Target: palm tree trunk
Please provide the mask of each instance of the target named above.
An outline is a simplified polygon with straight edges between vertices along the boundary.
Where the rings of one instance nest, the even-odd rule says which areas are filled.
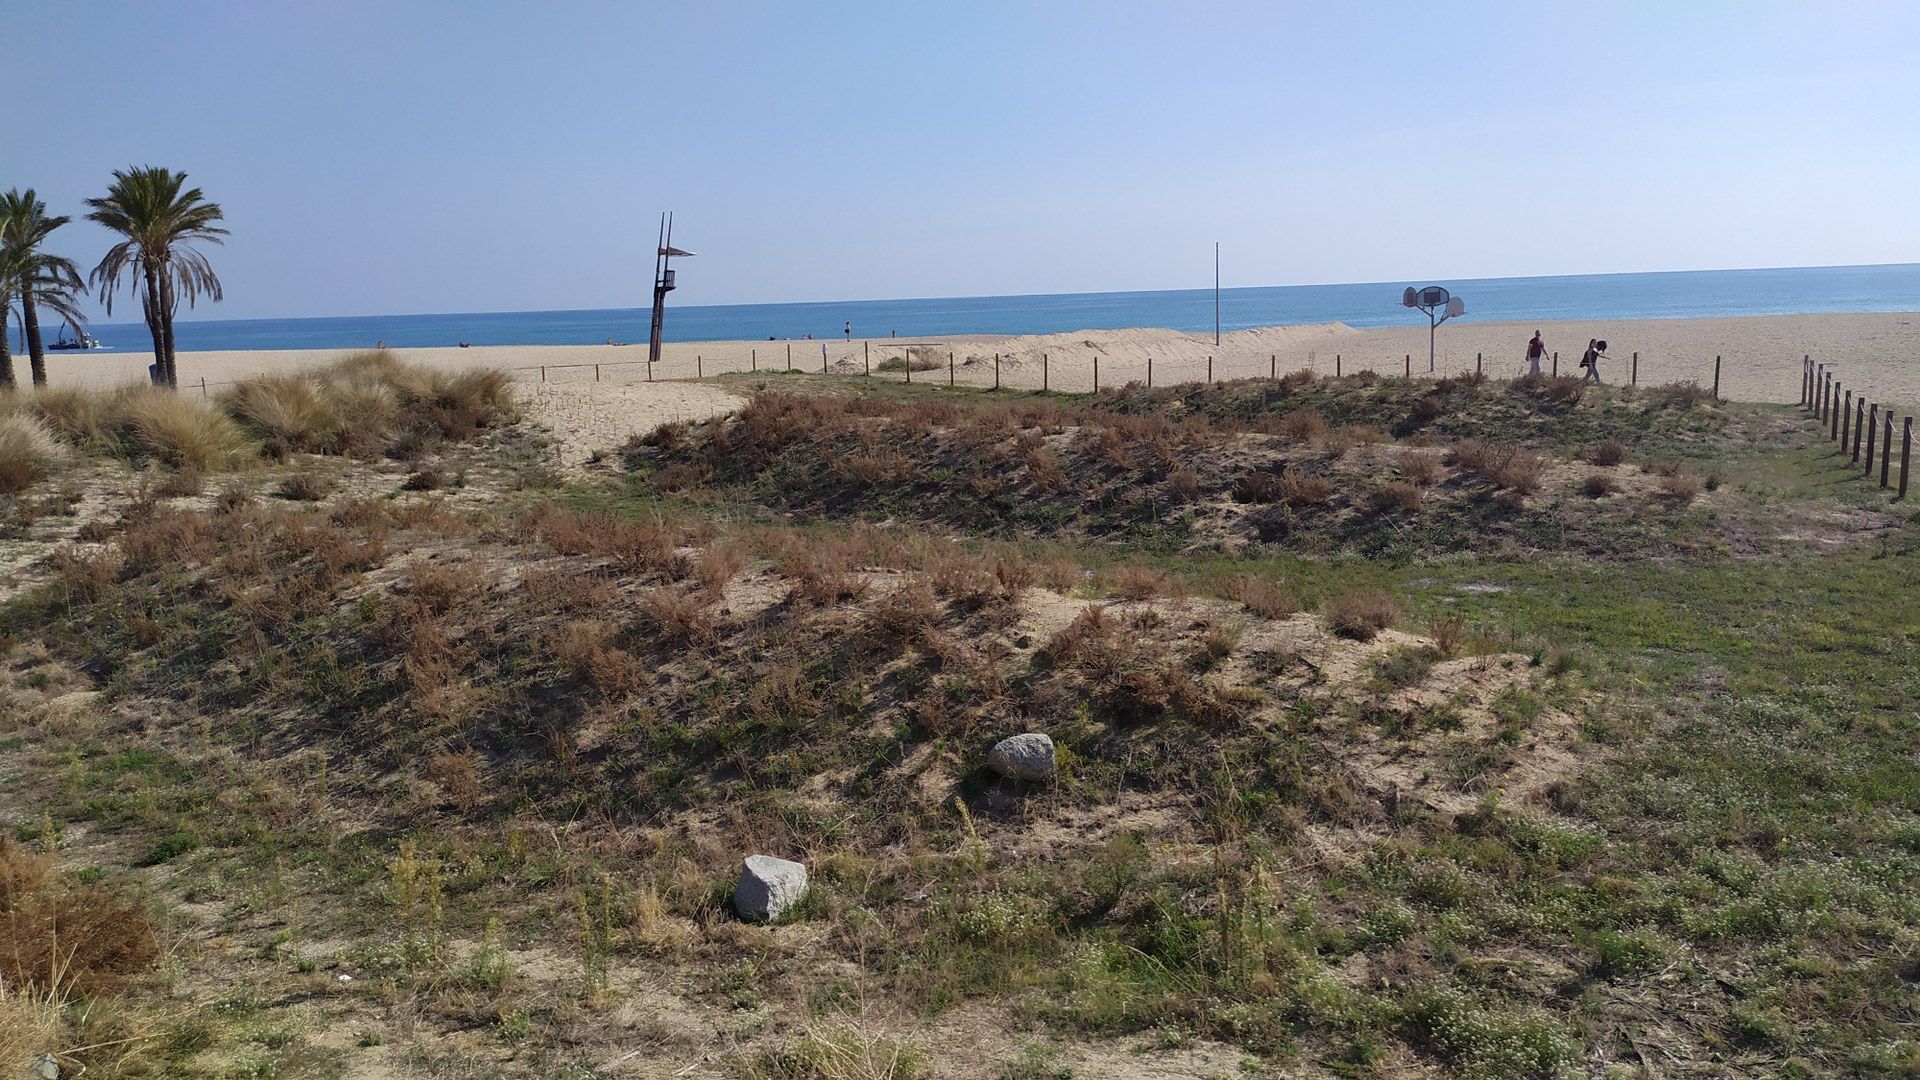
[[[13,390],[16,385],[10,339],[5,305],[0,305],[0,390]]]
[[[164,373],[169,386],[177,389],[178,385],[177,364],[173,323],[176,305],[169,274],[163,272],[160,276],[162,302],[160,306],[160,314],[164,336],[166,357],[164,367]]]
[[[159,314],[159,297],[157,275],[151,267],[144,267],[143,271],[146,287],[142,297],[145,318],[152,338],[155,361],[150,375],[152,383],[155,387],[169,385],[166,377],[167,357],[165,336]]]
[[[21,280],[21,296],[22,316],[33,386],[42,387],[47,385],[44,347],[36,309],[32,280],[23,273]]]

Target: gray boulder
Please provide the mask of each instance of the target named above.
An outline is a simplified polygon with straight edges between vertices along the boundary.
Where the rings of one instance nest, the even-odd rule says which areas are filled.
[[[746,858],[733,897],[735,908],[742,917],[763,921],[775,919],[802,899],[808,888],[808,875],[804,864],[763,855],[754,855]]]
[[[1022,781],[1042,781],[1052,778],[1056,771],[1055,748],[1050,736],[1040,733],[1025,733],[1002,740],[993,747],[988,758],[989,766],[1003,776]]]

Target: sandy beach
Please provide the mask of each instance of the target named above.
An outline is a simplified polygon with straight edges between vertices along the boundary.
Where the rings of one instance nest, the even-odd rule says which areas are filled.
[[[1401,372],[1410,353],[1416,375],[1427,372],[1427,327],[1421,319],[1402,327],[1359,330],[1339,323],[1251,329],[1227,333],[1216,348],[1212,336],[1161,329],[1096,330],[1037,336],[966,336],[840,341],[699,342],[670,344],[652,378],[658,384],[729,372],[796,370],[859,373],[871,366],[876,377],[903,378],[903,372],[879,370],[887,360],[913,355],[916,378],[943,384],[949,377],[970,385],[993,385],[997,358],[1002,386],[1077,391],[1092,390],[1097,359],[1100,386],[1151,379],[1157,385],[1208,378],[1224,380],[1292,370]],[[1578,374],[1577,360],[1590,336],[1608,340],[1610,359],[1600,369],[1606,382],[1626,382],[1637,351],[1641,386],[1689,380],[1710,384],[1716,355],[1722,357],[1721,392],[1730,399],[1790,403],[1799,397],[1799,358],[1810,355],[1875,400],[1920,404],[1920,312],[1639,320],[1475,323],[1470,317],[1440,327],[1435,368],[1440,375],[1474,369],[1477,355],[1489,376],[1520,374],[1525,341],[1541,329],[1564,374]],[[514,369],[516,378],[534,385],[647,383],[645,345],[595,346],[500,346],[397,350],[409,362],[454,368],[475,365]],[[346,350],[183,352],[178,358],[183,389],[212,391],[248,375],[305,368],[339,358]],[[111,385],[143,379],[149,356],[135,352],[80,357],[55,354],[49,362],[55,384]],[[623,391],[621,410],[652,399]],[[588,396],[565,395],[585,409]]]

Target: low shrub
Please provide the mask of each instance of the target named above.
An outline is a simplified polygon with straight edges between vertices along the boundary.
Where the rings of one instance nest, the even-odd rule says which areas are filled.
[[[1282,503],[1294,506],[1308,506],[1326,504],[1333,496],[1333,485],[1325,478],[1316,474],[1293,472],[1280,473],[1260,471],[1245,474],[1235,482],[1234,495],[1237,501],[1248,503]]]
[[[41,421],[29,415],[13,414],[0,417],[0,494],[17,495],[49,475],[60,456],[60,449],[51,433]]]
[[[1616,491],[1618,487],[1617,481],[1612,475],[1604,473],[1594,473],[1585,478],[1581,486],[1582,493],[1591,498],[1602,498]]]
[[[1699,478],[1689,473],[1676,471],[1662,479],[1661,488],[1662,494],[1669,498],[1682,503],[1690,502],[1702,492],[1702,483]]]
[[[126,455],[137,460],[155,460],[175,468],[192,468],[204,473],[226,472],[254,450],[241,429],[231,418],[210,404],[168,389],[135,388],[119,391],[114,404],[118,430],[116,440]]]
[[[1591,444],[1586,450],[1585,456],[1589,462],[1597,466],[1610,467],[1622,464],[1626,460],[1627,449],[1620,440],[1609,438]]]
[[[1423,505],[1423,493],[1420,487],[1401,481],[1391,481],[1375,489],[1370,499],[1376,511],[1383,512],[1397,511],[1410,514],[1419,512]]]
[[[1431,452],[1409,451],[1401,454],[1397,462],[1402,476],[1408,483],[1421,487],[1430,486],[1440,481],[1443,471],[1441,463],[1437,456]]]
[[[1312,409],[1301,409],[1286,415],[1277,423],[1277,431],[1281,436],[1298,441],[1313,441],[1323,438],[1328,430],[1328,425],[1318,412]]]
[[[1225,591],[1227,598],[1237,600],[1250,611],[1264,618],[1278,620],[1292,615],[1299,610],[1298,598],[1278,580],[1257,574],[1247,574],[1232,580]]]
[[[1401,602],[1379,588],[1369,588],[1340,595],[1327,605],[1326,614],[1330,628],[1337,635],[1359,641],[1370,641],[1400,618],[1405,608]]]
[[[44,992],[69,990],[81,994],[98,993],[151,966],[161,955],[154,930],[142,905],[108,885],[74,880],[54,869],[51,858],[29,852],[10,839],[0,835],[0,943],[0,985],[12,989],[32,988]]]
[[[1652,400],[1658,407],[1690,409],[1713,400],[1713,395],[1709,390],[1692,381],[1679,381],[1654,387],[1649,392]]]
[[[286,500],[315,502],[325,499],[332,491],[332,479],[310,472],[296,472],[283,479],[276,489],[279,496]]]

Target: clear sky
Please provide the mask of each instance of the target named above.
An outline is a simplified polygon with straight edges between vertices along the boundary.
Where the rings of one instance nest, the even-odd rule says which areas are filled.
[[[658,210],[676,209],[679,242],[702,253],[684,269],[677,304],[1206,287],[1217,238],[1230,285],[1920,261],[1920,3],[1898,2],[1419,3],[1129,2],[666,3],[475,0],[0,0],[0,186],[35,186],[57,212],[79,215],[116,166],[154,163],[184,170],[226,209],[234,237],[213,253],[229,299],[194,314],[221,318],[638,306],[646,304]],[[55,246],[90,267],[108,242],[92,225],[69,226]]]

